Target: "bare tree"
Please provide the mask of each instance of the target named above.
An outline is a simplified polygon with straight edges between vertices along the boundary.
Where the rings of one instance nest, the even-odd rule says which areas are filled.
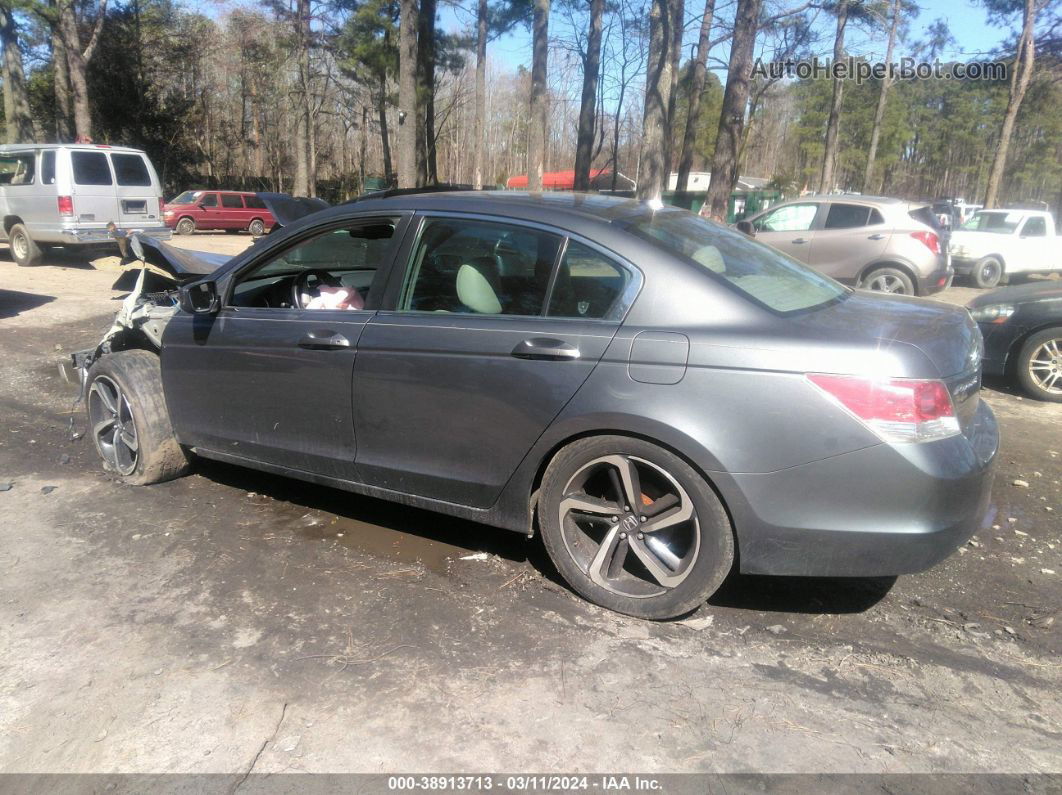
[[[550,0],[533,0],[532,43],[533,50],[531,78],[528,157],[528,188],[533,191],[542,190],[543,180],[548,110],[548,91],[547,87],[548,67],[548,24],[550,8]]]
[[[55,132],[57,141],[62,142],[70,142],[74,136],[73,130],[71,86],[65,45],[56,24],[51,33],[52,57],[54,76],[54,88],[56,128]]]
[[[688,102],[688,110],[678,167],[676,190],[687,191],[689,176],[692,166],[697,133],[700,123],[700,101],[705,88],[707,76],[707,62],[710,46],[710,32],[713,21],[715,0],[706,0],[701,21]]]
[[[295,174],[292,191],[295,196],[310,196],[314,194],[311,166],[312,134],[310,72],[310,0],[297,0],[295,23],[295,51],[298,73],[295,101]]]
[[[417,164],[416,151],[418,106],[416,76],[417,43],[416,39],[417,7],[416,0],[400,0],[399,61],[399,119],[398,142],[398,188],[408,188],[417,186]]]
[[[886,73],[882,80],[871,133],[863,182],[863,192],[867,193],[873,191],[874,168],[887,101],[887,97],[891,84],[890,74]],[[893,0],[892,7],[892,13],[885,58],[885,63],[891,65],[903,7],[903,0]]]
[[[17,25],[10,6],[5,3],[0,3],[0,40],[3,50],[2,70],[4,107],[6,126],[6,142],[17,143],[33,141],[34,133],[21,52]]]
[[[576,149],[574,188],[578,191],[590,190],[590,173],[595,135],[596,105],[601,65],[602,25],[605,2],[601,0],[591,0],[586,50],[583,59],[583,76]]]
[[[834,170],[838,145],[838,138],[844,81],[835,75],[833,79],[833,90],[826,132],[822,166],[818,191],[823,192],[831,190],[834,177]],[[838,0],[834,9],[837,18],[833,54],[833,65],[841,62],[844,56],[844,39],[849,14],[850,0]]]
[[[645,173],[639,177],[637,189],[638,197],[644,199],[659,199],[666,184],[668,164],[668,141],[670,137],[670,120],[669,113],[672,83],[674,25],[682,22],[673,18],[675,6],[674,0],[652,0],[649,19],[649,47],[643,121],[642,161]]]
[[[486,133],[486,59],[488,28],[488,0],[478,0],[477,11],[475,111],[475,117],[473,167],[473,184],[476,189],[483,188],[483,161]]]
[[[86,45],[82,45],[74,0],[58,0],[55,9],[55,25],[64,48],[71,92],[72,105],[75,133],[78,140],[90,141],[92,137],[92,123],[86,73],[96,47],[105,17],[107,0],[99,0],[97,15],[89,41]]]
[[[434,107],[436,50],[435,46],[436,0],[421,0],[417,21],[417,59],[416,63],[417,103],[416,151],[418,184],[435,184],[438,180],[436,150],[435,111]]]

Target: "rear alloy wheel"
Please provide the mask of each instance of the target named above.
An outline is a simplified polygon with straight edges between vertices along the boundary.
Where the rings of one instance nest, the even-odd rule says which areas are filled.
[[[648,442],[632,438],[611,436],[582,439],[561,450],[550,464],[544,476],[538,512],[544,543],[555,565],[573,589],[592,602],[627,615],[651,619],[664,619],[687,613],[704,603],[729,573],[734,559],[733,534],[724,508],[708,484],[684,460]]]
[[[39,265],[44,253],[31,237],[23,224],[17,223],[12,226],[8,233],[10,250],[13,258],[18,265],[23,267]]]
[[[973,280],[977,287],[984,289],[996,287],[1000,282],[1003,276],[1004,269],[1001,261],[994,257],[986,257],[977,263],[972,270],[972,274]]]
[[[176,226],[176,233],[180,235],[190,235],[194,233],[196,226],[193,219],[187,217],[180,219]]]
[[[249,225],[248,230],[251,235],[255,237],[258,237],[263,235],[265,231],[265,227],[264,222],[260,219],[253,219]]]
[[[1054,402],[1062,402],[1062,328],[1051,328],[1033,335],[1024,343],[1018,358],[1018,374],[1020,382],[1027,393],[1038,399]]]
[[[911,278],[903,271],[896,268],[883,267],[874,270],[865,277],[862,284],[864,289],[886,293],[908,295],[915,295],[915,289]]]

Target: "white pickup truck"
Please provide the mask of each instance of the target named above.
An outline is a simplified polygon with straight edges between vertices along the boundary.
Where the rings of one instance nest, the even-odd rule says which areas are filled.
[[[1062,246],[1057,238],[1054,218],[1049,212],[1036,210],[1004,209],[979,210],[951,235],[949,251],[956,274],[971,275],[977,287],[988,288],[996,286],[1004,277],[1035,272],[1062,271]]]

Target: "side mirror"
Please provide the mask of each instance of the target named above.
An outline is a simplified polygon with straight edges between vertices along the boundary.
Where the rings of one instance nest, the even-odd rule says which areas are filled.
[[[740,232],[750,237],[755,237],[756,233],[752,223],[746,220],[741,220],[736,223],[736,229]]]
[[[213,281],[206,281],[180,288],[179,295],[179,304],[183,311],[194,314],[214,314],[220,309],[220,301],[217,294],[216,285]]]

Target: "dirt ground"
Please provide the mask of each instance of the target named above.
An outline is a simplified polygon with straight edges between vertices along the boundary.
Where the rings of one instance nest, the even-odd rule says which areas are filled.
[[[984,395],[1000,419],[1002,434],[992,525],[933,571],[895,581],[732,578],[710,604],[686,621],[653,624],[621,617],[586,604],[560,584],[537,540],[378,501],[216,464],[201,463],[193,475],[158,487],[126,487],[100,469],[90,441],[71,438],[85,423],[55,365],[67,352],[92,345],[106,328],[122,294],[110,288],[119,270],[115,259],[55,258],[37,268],[17,268],[0,247],[0,490],[0,541],[0,770],[8,772],[380,772],[597,771],[1062,773],[1062,406],[1026,400],[1005,384],[988,383]],[[246,236],[202,235],[177,241],[190,247],[235,252],[250,242]],[[964,303],[976,291],[953,287],[944,299]]]

